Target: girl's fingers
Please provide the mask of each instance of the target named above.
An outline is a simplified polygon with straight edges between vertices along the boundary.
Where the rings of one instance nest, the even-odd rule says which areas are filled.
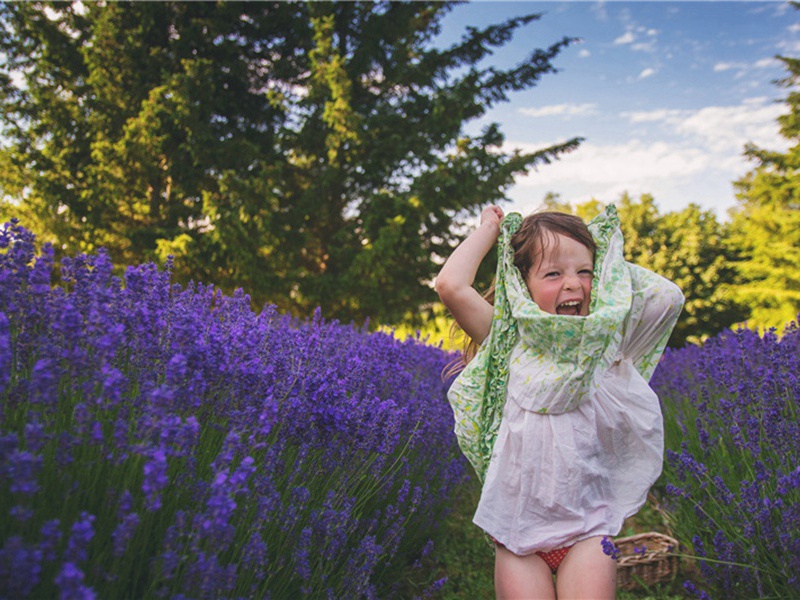
[[[493,205],[484,209],[481,214],[481,223],[488,219],[493,221],[497,220],[498,222],[502,220],[504,216],[502,209],[497,206]]]

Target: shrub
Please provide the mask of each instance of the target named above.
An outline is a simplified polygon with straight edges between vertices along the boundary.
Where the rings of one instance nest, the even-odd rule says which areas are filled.
[[[152,264],[130,267],[120,281],[105,253],[63,259],[59,286],[51,286],[52,247],[35,256],[33,236],[13,221],[0,230],[0,597],[274,597],[391,597],[404,587],[409,565],[426,553],[452,491],[467,473],[452,434],[452,417],[439,374],[448,358],[440,350],[326,321],[318,315],[301,323],[268,307],[256,315],[244,293],[227,296],[206,285],[176,286]]]
[[[674,532],[697,558],[702,582],[696,593],[702,596],[711,593],[723,598],[800,597],[800,409],[800,330],[793,324],[780,339],[773,331],[761,336],[750,330],[727,332],[707,341],[701,348],[690,346],[678,351],[668,351],[654,375],[653,385],[662,400],[665,416],[667,455],[663,490],[673,516]]]

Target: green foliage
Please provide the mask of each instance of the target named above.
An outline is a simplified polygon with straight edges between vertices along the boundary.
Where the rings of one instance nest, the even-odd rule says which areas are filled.
[[[791,90],[786,100],[790,112],[778,118],[781,135],[793,145],[784,153],[765,150],[749,144],[745,153],[748,157],[757,162],[758,166],[737,182],[739,204],[731,213],[731,244],[742,254],[742,260],[736,265],[742,282],[734,288],[736,296],[753,307],[751,325],[762,327],[780,327],[796,318],[800,312],[800,272],[797,267],[800,262],[800,87],[800,59],[781,58],[790,75],[781,83]]]
[[[480,483],[472,477],[463,487],[458,495],[454,497],[454,510],[448,515],[441,538],[434,551],[435,565],[431,565],[431,569],[437,569],[439,577],[446,576],[448,580],[437,597],[443,600],[458,600],[468,598],[494,598],[494,549],[483,531],[472,523],[472,517],[480,496]]]
[[[686,303],[670,340],[670,346],[681,346],[688,342],[699,343],[711,336],[745,319],[748,313],[747,308],[732,298],[729,289],[736,280],[736,273],[733,266],[734,255],[727,245],[727,232],[723,224],[719,223],[712,211],[703,211],[695,203],[682,210],[660,215],[651,196],[644,194],[637,203],[625,194],[620,200],[619,211],[626,242],[626,259],[648,268],[674,282],[684,291]]]
[[[135,3],[7,3],[0,5],[0,49],[8,58],[0,71],[3,145],[0,149],[0,188],[3,214],[19,211],[27,225],[52,237],[61,252],[89,251],[104,245],[118,266],[175,255],[174,272],[179,282],[197,278],[227,290],[244,286],[257,305],[269,301],[288,311],[307,314],[317,305],[330,318],[397,322],[435,300],[429,283],[438,268],[437,258],[448,255],[457,242],[459,226],[488,202],[501,202],[514,176],[576,147],[577,139],[530,154],[499,152],[504,137],[496,124],[488,124],[479,135],[467,136],[462,128],[516,91],[532,88],[544,74],[555,71],[551,62],[570,39],[563,39],[505,70],[478,64],[539,15],[530,15],[467,31],[459,42],[440,51],[431,44],[452,2],[383,2]],[[12,74],[24,82],[14,86]]]

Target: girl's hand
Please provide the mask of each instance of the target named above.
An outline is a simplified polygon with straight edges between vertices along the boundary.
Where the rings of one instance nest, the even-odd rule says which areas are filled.
[[[504,218],[504,213],[502,209],[494,204],[482,210],[480,220],[481,225],[487,223],[495,227],[499,233],[501,220]]]
[[[448,308],[455,319],[467,335],[480,344],[487,336],[490,330],[493,317],[493,307],[472,285],[481,262],[497,241],[500,231],[500,224],[504,216],[503,210],[496,206],[489,206],[482,211],[480,217],[480,225],[457,247],[446,261],[437,277],[435,287],[444,305]]]

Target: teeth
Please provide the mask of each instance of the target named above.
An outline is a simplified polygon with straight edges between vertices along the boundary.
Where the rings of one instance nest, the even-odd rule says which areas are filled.
[[[570,302],[565,302],[559,305],[561,307],[567,307],[580,306],[581,302],[579,301],[568,301]]]

